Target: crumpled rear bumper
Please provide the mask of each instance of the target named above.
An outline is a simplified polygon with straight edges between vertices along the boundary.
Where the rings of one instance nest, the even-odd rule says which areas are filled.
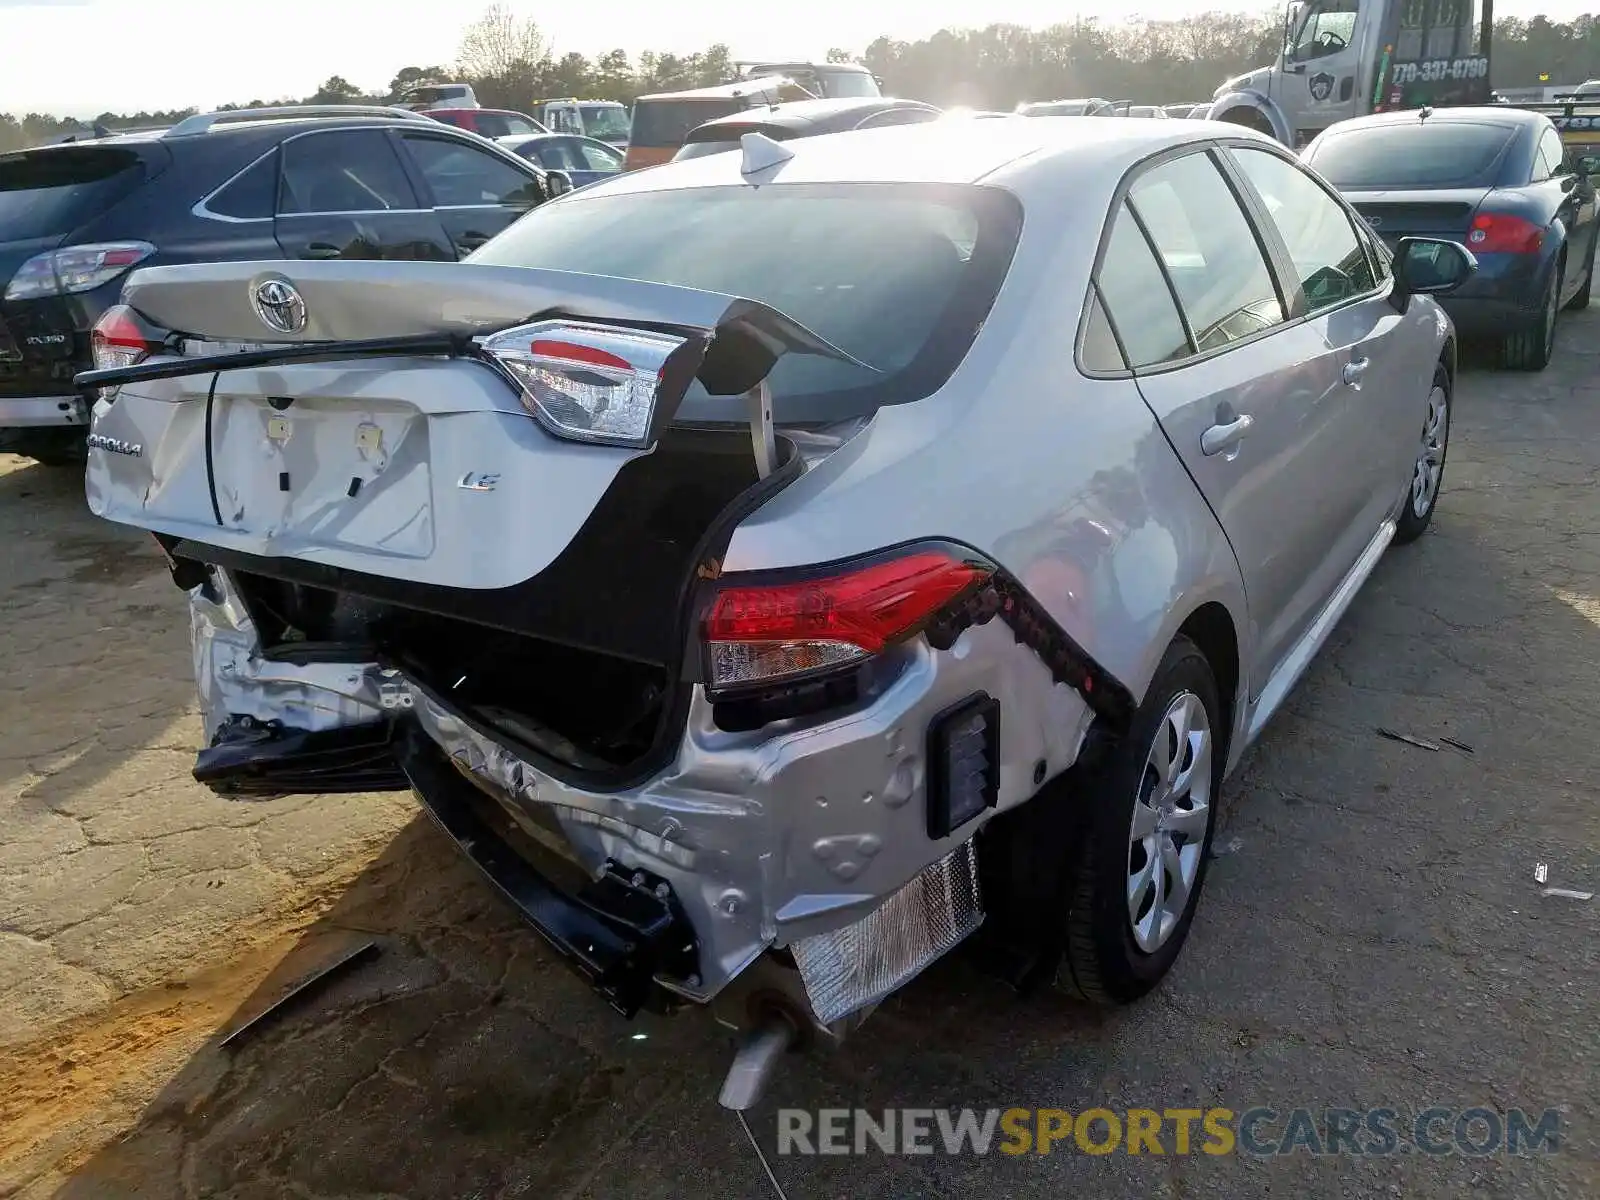
[[[753,989],[769,990],[775,969],[767,951],[781,948],[788,998],[808,1007],[811,1022],[824,1028],[876,1003],[967,937],[983,919],[973,839],[984,818],[969,819],[945,835],[931,818],[933,729],[973,697],[990,697],[1004,714],[990,766],[998,783],[988,816],[1027,801],[1046,765],[1052,775],[1073,761],[1090,720],[1089,708],[999,621],[968,629],[948,651],[921,640],[898,647],[888,683],[854,708],[737,733],[720,728],[703,689],[694,695],[674,762],[647,782],[623,791],[595,791],[542,771],[439,697],[377,664],[289,663],[260,658],[252,625],[219,571],[212,587],[193,590],[195,653],[209,735],[241,719],[281,722],[280,738],[323,733],[350,752],[345,764],[363,769],[378,737],[432,816],[530,921],[622,1012],[679,1000],[742,1006]],[[202,754],[202,763],[254,753],[223,745]],[[304,757],[277,764],[280,774],[303,765]]]

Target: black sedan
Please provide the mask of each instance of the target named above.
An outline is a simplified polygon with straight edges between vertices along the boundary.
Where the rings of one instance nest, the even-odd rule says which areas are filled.
[[[1440,299],[1463,336],[1497,339],[1505,367],[1540,371],[1550,360],[1558,311],[1588,306],[1600,224],[1596,187],[1565,150],[1554,124],[1544,114],[1498,105],[1389,113],[1340,122],[1323,131],[1304,151],[1301,159],[1339,189],[1390,247],[1404,235],[1451,238],[1470,248],[1480,264],[1477,274],[1456,292]]]
[[[943,115],[941,109],[921,102],[883,97],[863,97],[796,101],[747,110],[709,121],[690,131],[673,161],[700,157],[737,148],[744,133],[759,132],[778,141],[833,133],[931,121]]]

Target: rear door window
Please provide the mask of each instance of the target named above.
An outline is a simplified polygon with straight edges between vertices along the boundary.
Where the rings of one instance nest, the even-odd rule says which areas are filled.
[[[103,213],[137,187],[146,177],[145,163],[135,151],[113,147],[51,147],[0,157],[0,242],[63,236]]]
[[[1367,253],[1346,210],[1301,168],[1268,151],[1233,146],[1231,154],[1263,202],[1286,245],[1297,274],[1305,312],[1313,313],[1374,290],[1377,284]]]
[[[468,207],[499,206],[530,208],[546,198],[539,181],[497,155],[460,141],[405,133],[404,140],[429,187],[436,207]]]
[[[385,132],[375,130],[339,130],[305,135],[288,140],[282,147],[283,165],[278,208],[279,215],[377,212],[415,209],[419,205],[402,165]]]
[[[1265,257],[1253,227],[1210,154],[1195,153],[1162,164],[1140,175],[1132,185],[1128,203],[1136,210],[1162,260],[1201,352],[1221,347],[1283,322],[1286,317]]]
[[[1139,368],[1173,361],[1190,355],[1191,345],[1167,279],[1153,249],[1125,202],[1117,210],[1097,281],[1107,311],[1130,367]],[[1090,344],[1085,342],[1085,365],[1095,370],[1121,369],[1088,359]]]
[[[205,209],[213,214],[238,219],[270,219],[273,215],[278,182],[277,155],[273,153],[256,162],[206,201]]]

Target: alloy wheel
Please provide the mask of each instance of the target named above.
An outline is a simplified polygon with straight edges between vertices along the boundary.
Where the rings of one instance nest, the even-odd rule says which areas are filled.
[[[1430,393],[1428,411],[1415,464],[1411,490],[1412,511],[1419,519],[1427,515],[1436,498],[1442,474],[1449,433],[1449,406],[1448,395],[1443,387],[1435,385]]]
[[[1213,736],[1205,706],[1193,692],[1182,692],[1172,700],[1155,733],[1133,808],[1127,875],[1127,912],[1135,943],[1145,953],[1154,953],[1170,938],[1187,908],[1199,871],[1211,812]]]

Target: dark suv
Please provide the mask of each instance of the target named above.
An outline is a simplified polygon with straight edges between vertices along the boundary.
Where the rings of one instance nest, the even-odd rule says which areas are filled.
[[[117,299],[127,272],[136,265],[289,258],[455,260],[480,246],[535,206],[571,185],[483,138],[401,109],[332,106],[202,114],[162,131],[106,137],[0,155],[0,447],[55,465],[80,459],[89,415],[72,387],[74,373],[93,366],[89,330]]]

